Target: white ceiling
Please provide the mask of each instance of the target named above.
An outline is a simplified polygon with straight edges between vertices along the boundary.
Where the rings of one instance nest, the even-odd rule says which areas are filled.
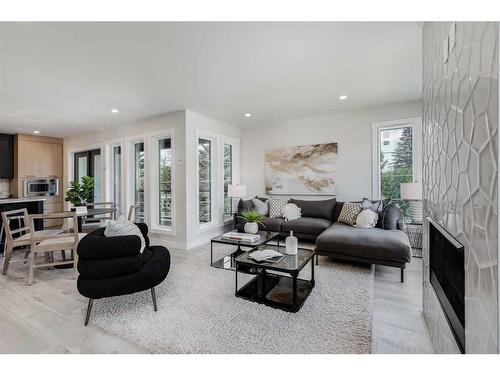
[[[326,23],[0,23],[0,131],[30,132],[37,128],[43,134],[65,136],[106,128],[186,108],[238,126],[255,126],[288,119],[376,105],[414,100],[421,97],[421,23]],[[337,99],[342,93],[349,96],[344,102]],[[111,114],[111,108],[119,108],[120,114]],[[248,111],[253,115],[249,120],[242,116]]]

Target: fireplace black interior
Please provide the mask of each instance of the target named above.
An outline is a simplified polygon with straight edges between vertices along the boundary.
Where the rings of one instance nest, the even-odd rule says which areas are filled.
[[[465,353],[465,279],[464,256],[464,247],[452,236],[431,218],[427,218],[429,222],[429,251],[430,273],[430,281],[435,290],[448,322],[462,353]]]

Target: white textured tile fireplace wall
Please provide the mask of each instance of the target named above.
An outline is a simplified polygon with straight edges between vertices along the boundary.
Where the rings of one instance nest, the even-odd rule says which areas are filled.
[[[498,285],[498,70],[498,49],[499,37],[498,23],[452,22],[438,22],[424,24],[423,51],[423,101],[424,111],[423,126],[424,130],[423,139],[424,166],[423,183],[424,215],[432,217],[463,245],[465,250],[465,344],[467,353],[497,353],[499,348]],[[429,257],[426,230],[424,226],[424,272],[423,307],[424,316],[435,350],[440,353],[458,352],[457,346],[435,293],[429,282]],[[443,58],[443,45],[447,42],[450,28],[456,26],[455,45],[447,59]]]
[[[264,153],[266,148],[293,146],[319,143],[338,142],[337,200],[349,201],[372,196],[372,122],[402,119],[421,116],[422,112],[420,101],[407,102],[381,106],[298,119],[281,123],[272,123],[264,127],[255,127],[244,128],[242,134],[242,183],[247,186],[247,196],[252,196],[264,194],[265,188],[265,170]],[[322,199],[314,196],[307,196],[302,199]]]

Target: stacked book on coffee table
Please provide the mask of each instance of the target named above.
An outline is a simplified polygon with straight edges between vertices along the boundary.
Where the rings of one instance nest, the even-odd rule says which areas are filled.
[[[221,236],[222,239],[229,240],[238,241],[244,243],[252,244],[257,242],[261,239],[259,234],[255,234],[243,233],[231,231],[226,233]]]

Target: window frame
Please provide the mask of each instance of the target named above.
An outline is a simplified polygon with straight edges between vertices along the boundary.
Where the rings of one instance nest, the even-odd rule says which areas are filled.
[[[408,127],[412,127],[412,182],[422,182],[422,117],[414,117],[412,118],[378,122],[372,122],[372,199],[376,200],[381,199],[380,158],[380,131]]]
[[[134,137],[126,140],[126,161],[127,167],[126,169],[127,173],[125,177],[127,182],[125,185],[126,187],[126,216],[131,205],[135,203],[135,145],[139,143],[144,143],[144,218],[144,222],[149,225],[149,204],[148,200],[149,196],[149,172],[148,174],[149,156],[148,154],[149,146],[145,137]]]
[[[198,227],[198,232],[201,232],[212,229],[221,223],[221,215],[219,207],[220,203],[220,194],[216,193],[219,191],[219,182],[221,178],[220,163],[219,159],[220,157],[220,137],[209,133],[197,131],[195,140],[196,154],[196,220]],[[200,171],[199,164],[199,153],[198,148],[200,139],[204,139],[211,142],[211,158],[210,162],[211,172],[211,222],[201,223],[200,220],[199,210],[200,208],[200,193],[199,189],[200,183],[199,175]]]
[[[175,157],[176,153],[175,148],[175,129],[171,129],[157,133],[151,134],[149,138],[150,150],[149,158],[150,162],[147,169],[151,170],[149,178],[149,198],[149,214],[151,231],[171,235],[176,235],[176,209],[175,200],[176,196],[175,185],[175,175],[176,171],[175,162]],[[158,157],[159,149],[159,140],[169,138],[171,142],[171,198],[171,226],[161,225],[159,222],[159,161]]]
[[[221,150],[220,165],[222,166],[221,171],[221,194],[220,198],[221,206],[221,221],[225,224],[234,221],[233,215],[225,217],[224,208],[224,148],[226,144],[231,145],[232,149],[232,184],[240,184],[239,166],[240,162],[240,140],[226,137],[221,137]]]

